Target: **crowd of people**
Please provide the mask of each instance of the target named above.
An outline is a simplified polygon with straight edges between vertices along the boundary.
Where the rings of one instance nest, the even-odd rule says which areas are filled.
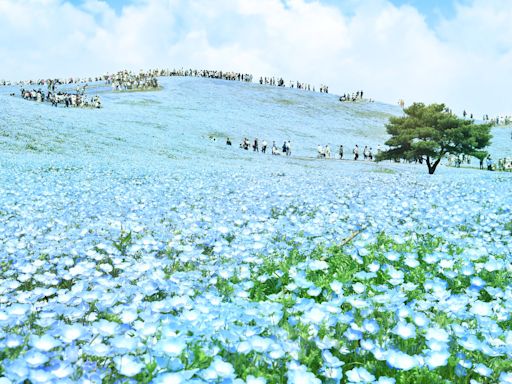
[[[505,158],[501,158],[496,162],[492,159],[490,155],[488,155],[486,159],[486,162],[487,170],[492,171],[505,171],[512,172],[512,159],[511,157]],[[483,169],[483,158],[480,162],[480,169]]]
[[[28,86],[47,86],[49,91],[46,95],[41,91],[34,90],[27,93],[23,89],[22,96],[27,99],[53,102],[52,105],[64,104],[68,106],[77,106],[84,107],[88,106],[101,107],[101,102],[97,96],[90,100],[85,97],[83,92],[89,83],[103,82],[111,86],[114,91],[149,90],[159,89],[158,77],[170,77],[177,76],[210,78],[234,81],[253,82],[253,75],[239,72],[204,69],[153,69],[136,73],[126,70],[120,71],[113,74],[108,73],[94,77],[77,77],[44,79],[21,81],[16,84],[22,87]],[[285,81],[281,78],[269,77],[261,77],[258,83],[286,87]],[[315,87],[310,84],[298,81],[294,82],[290,81],[288,87],[311,91],[316,91]],[[56,92],[56,86],[68,86],[72,84],[77,84],[77,93]],[[321,84],[318,92],[329,93],[329,86]],[[11,82],[3,80],[0,85],[11,85]]]
[[[500,171],[512,171],[512,157],[508,157],[510,158],[502,158],[497,161],[496,169]]]
[[[253,82],[253,74],[242,73],[231,71],[227,71],[204,69],[200,70],[196,69],[182,69],[153,69],[136,73],[126,70],[120,71],[113,74],[108,73],[94,77],[75,77],[21,81],[15,84],[20,86],[33,85],[45,86],[50,84],[57,85],[82,84],[98,82],[106,82],[106,84],[111,85],[113,90],[117,91],[134,90],[149,90],[158,88],[158,77],[171,77],[175,76],[192,77],[201,77],[236,81]],[[269,77],[260,77],[259,82],[261,84],[286,87],[286,82],[283,78]],[[295,81],[289,81],[287,87],[316,92],[315,86],[305,82]],[[321,93],[329,93],[329,86],[321,84],[318,90]],[[362,91],[357,91],[358,96],[353,95],[343,95],[348,99],[349,96],[353,97],[355,102],[358,98],[362,98]],[[6,81],[2,81],[1,85],[9,85],[13,83]]]
[[[268,77],[260,77],[259,82],[260,85],[268,85],[282,87],[286,87],[285,80],[282,78]],[[297,81],[289,81],[288,88],[293,88],[316,92],[315,86],[308,83],[301,82]],[[319,88],[319,93],[328,93],[329,89],[327,85],[321,84]]]
[[[264,154],[266,153],[268,148],[268,144],[266,140],[261,140],[261,144],[257,137],[251,142],[248,138],[244,138],[239,145],[239,148],[245,150],[251,150],[254,152],[260,152]],[[274,140],[271,147],[271,155],[282,155],[291,156],[291,140],[285,140],[280,148],[279,148]],[[230,138],[226,138],[226,145],[232,146],[232,142]]]
[[[15,82],[5,82],[4,86],[5,85],[15,85],[23,87],[24,86],[53,86],[77,84],[93,83],[94,82],[106,81],[110,75],[109,74],[93,77],[77,77],[45,79],[31,80],[27,80]]]
[[[487,114],[483,116],[483,121],[493,123],[491,124],[498,125],[508,125],[512,124],[512,116],[507,116],[509,115],[503,116],[491,117]]]
[[[318,143],[317,150],[317,158],[328,159],[332,158],[331,155],[331,149],[329,144],[323,146]],[[363,156],[363,160],[372,161],[374,160],[374,155],[373,148],[365,145],[362,152]],[[359,160],[360,154],[360,147],[356,144],[352,150],[353,160]],[[338,146],[338,157],[341,161],[344,158],[345,152],[343,145]],[[377,154],[380,154],[382,150],[380,144],[377,147]]]
[[[148,72],[141,71],[137,74],[130,71],[124,70],[125,71],[120,71],[112,75],[107,78],[106,83],[110,85],[114,91],[146,90],[158,89],[158,82],[157,78],[152,71],[146,71]]]
[[[339,99],[340,102],[354,102],[363,100],[363,90],[351,93],[347,93],[340,96]]]
[[[61,104],[67,107],[94,108],[101,108],[101,101],[98,95],[90,98],[86,98],[84,91],[76,92],[78,93],[56,92],[53,87],[54,92],[49,90],[46,94],[40,89],[26,90],[21,88],[21,97],[24,99],[43,103],[47,102],[56,107]]]
[[[355,161],[360,160],[361,153],[363,161],[376,161],[376,156],[380,155],[382,151],[382,146],[378,144],[375,152],[371,146],[365,145],[361,151],[357,143],[352,149],[351,153],[348,157],[343,145],[339,145],[337,149],[337,154],[333,153],[329,144],[323,145],[318,144],[317,149],[317,159],[351,159]],[[259,141],[257,137],[252,141],[245,137],[239,144],[239,148],[247,151],[260,152],[264,154],[270,149],[266,140]],[[512,171],[512,158],[504,158],[500,159],[495,163],[489,154],[485,160],[488,170],[508,171]],[[269,152],[273,155],[282,155],[291,156],[291,140],[285,140],[281,146],[278,146],[274,140]],[[447,166],[459,167],[463,164],[471,164],[471,157],[465,154],[458,156],[451,155],[447,157]],[[233,146],[231,139],[227,137],[225,145]],[[480,159],[480,169],[484,169],[484,159]],[[417,159],[408,162],[423,163],[422,159]],[[216,141],[215,136],[209,136],[209,140]],[[395,162],[401,162],[397,158]]]
[[[194,77],[198,77],[218,79],[234,81],[252,82],[253,78],[252,74],[247,74],[231,71],[211,70],[205,69],[201,70],[193,69],[163,69],[159,70],[156,70],[158,76],[173,77],[173,76]]]
[[[462,154],[458,156],[454,155],[449,155],[447,158],[447,165],[450,166],[459,167],[463,164],[471,164],[471,157],[467,155],[463,154]],[[483,158],[480,162],[480,168],[483,168]]]
[[[485,122],[490,123],[494,125],[508,125],[512,124],[512,116],[506,115],[502,115],[494,117],[490,117],[487,113],[482,116],[482,121]],[[463,118],[466,118],[473,119],[474,117],[473,113],[468,112],[464,109],[462,113]]]
[[[484,159],[488,170],[495,171],[512,171],[512,157],[502,158],[495,162],[492,159],[490,155],[485,158],[480,159],[480,169],[484,169]],[[471,156],[463,154],[458,156],[453,155],[447,156],[447,166],[459,167],[463,164],[471,164]],[[379,155],[382,151],[382,147],[378,144],[375,154],[372,147],[365,145],[362,151],[363,160],[370,161],[375,161],[375,155]],[[317,147],[317,158],[322,159],[327,159],[336,158],[336,156],[332,154],[331,149],[329,144],[323,146],[319,144]],[[357,143],[352,150],[352,156],[347,157],[356,161],[360,159],[360,155],[361,151]],[[340,160],[344,159],[346,153],[343,145],[339,145],[337,156]],[[422,163],[422,159],[417,159],[409,162]],[[396,161],[399,162],[398,158]]]
[[[500,158],[496,163],[492,158],[490,154],[485,157],[479,158],[479,168],[483,170],[484,169],[491,171],[512,171],[512,157]],[[472,157],[465,154],[457,155],[449,155],[447,158],[447,166],[451,167],[455,167],[459,168],[464,165],[469,166],[472,161]]]
[[[15,82],[4,80],[0,80],[0,85],[7,86],[15,85],[22,86],[45,86],[49,83],[53,83],[57,85],[63,85],[87,83],[104,82],[111,84],[118,80],[120,82],[133,80],[134,83],[142,81],[148,83],[148,79],[163,77],[181,76],[188,77],[201,77],[228,80],[236,80],[248,82],[252,82],[253,78],[252,74],[247,74],[231,71],[210,70],[206,69],[199,70],[195,69],[185,69],[152,69],[145,71],[141,71],[137,74],[127,70],[119,71],[113,74],[107,73],[99,76],[89,77],[71,77],[48,79],[27,80]]]
[[[239,144],[239,148],[247,151],[251,150],[254,152],[260,152],[265,154],[269,148],[266,140],[262,140],[261,142],[256,138],[252,141],[245,137]],[[291,156],[291,140],[285,140],[281,146],[278,146],[274,140],[271,145],[270,149],[272,155],[282,155]],[[317,147],[317,158],[326,159],[334,158],[331,153],[331,149],[329,144],[323,146],[319,144]],[[375,160],[374,153],[372,147],[365,145],[362,151],[363,159],[369,161]],[[359,146],[356,144],[352,151],[353,160],[359,160],[360,154]],[[338,158],[343,159],[345,154],[343,145],[338,146]],[[226,140],[226,145],[231,146],[233,145],[229,136]],[[380,144],[378,144],[376,153],[380,154],[382,150]],[[215,137],[209,135],[209,140],[216,141]]]
[[[264,77],[260,77],[259,82],[260,85],[264,85],[262,84],[269,85],[283,87],[285,87],[285,83],[283,79],[281,78],[280,78],[276,80],[275,77],[268,77],[270,78]]]

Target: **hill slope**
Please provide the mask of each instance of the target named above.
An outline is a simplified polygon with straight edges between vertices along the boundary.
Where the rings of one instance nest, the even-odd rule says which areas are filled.
[[[218,151],[227,136],[233,140],[234,150],[245,136],[251,141],[256,137],[281,145],[284,140],[291,140],[293,156],[316,157],[316,145],[330,144],[333,154],[341,143],[345,146],[346,158],[355,144],[368,145],[374,148],[386,140],[385,125],[389,117],[401,113],[400,107],[377,103],[340,103],[336,95],[212,79],[176,77],[160,79],[164,90],[152,92],[117,93],[105,92],[101,94],[104,108],[100,110],[53,108],[47,104],[39,104],[8,96],[10,92],[18,93],[16,89],[8,88],[1,89],[0,113],[5,117],[0,121],[0,151],[12,154],[49,154],[74,158],[83,156],[104,161],[111,159],[134,162],[141,161],[198,158],[227,158],[238,157],[241,153]],[[497,135],[491,151],[505,155],[511,129],[496,129]],[[219,140],[214,143],[207,139],[211,136]]]
[[[135,154],[146,158],[168,154],[172,157],[211,155],[207,138],[211,135],[225,142],[225,137],[231,137],[235,147],[244,137],[266,139],[270,145],[274,139],[279,146],[285,140],[291,140],[294,154],[301,156],[314,156],[317,145],[330,143],[331,147],[344,144],[346,148],[352,148],[355,143],[374,146],[385,139],[383,124],[390,115],[401,113],[399,108],[377,103],[341,104],[334,95],[219,80],[195,78],[163,78],[164,90],[154,92],[112,93],[101,94],[104,108],[100,110],[90,110],[54,108],[7,96],[7,91],[2,95],[1,112],[7,118],[0,125],[1,135],[0,150],[13,153],[32,152],[54,153],[75,156],[79,154],[101,156],[108,152],[108,156],[124,158],[127,154],[132,161]]]

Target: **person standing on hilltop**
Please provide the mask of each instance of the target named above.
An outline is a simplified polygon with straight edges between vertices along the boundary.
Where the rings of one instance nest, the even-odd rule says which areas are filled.
[[[287,156],[291,156],[291,143],[289,139],[286,143],[286,154]]]
[[[323,158],[324,156],[324,148],[319,144],[318,143],[317,150],[317,157],[319,158]]]
[[[487,169],[490,171],[494,170],[493,169],[493,162],[491,158],[491,157],[490,153],[487,157]]]
[[[343,159],[343,151],[344,153],[343,145],[340,145],[339,150],[339,154],[340,160]]]
[[[355,159],[357,162],[359,155],[359,148],[357,144],[356,144],[353,150],[354,157],[354,161]]]
[[[264,155],[266,152],[267,144],[266,140],[263,140],[262,142],[262,146],[261,150]]]
[[[325,156],[328,160],[331,156],[331,150],[329,145],[328,143],[325,147],[324,153],[325,151]]]
[[[256,137],[254,140],[253,147],[253,151],[258,152],[259,152],[258,140]]]

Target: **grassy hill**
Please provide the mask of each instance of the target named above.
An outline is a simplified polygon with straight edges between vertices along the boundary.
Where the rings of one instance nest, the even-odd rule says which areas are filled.
[[[222,151],[219,146],[228,136],[233,140],[234,150],[245,136],[252,141],[256,137],[281,146],[284,140],[291,140],[293,155],[301,157],[316,157],[316,145],[330,144],[333,154],[341,143],[348,154],[357,143],[361,148],[365,145],[375,148],[386,141],[385,124],[390,116],[401,114],[401,108],[376,102],[340,103],[335,95],[292,89],[211,79],[177,77],[161,79],[163,90],[152,92],[114,93],[104,91],[100,93],[104,108],[100,110],[53,108],[47,104],[39,104],[8,96],[11,91],[18,95],[17,89],[5,87],[0,90],[0,112],[3,117],[0,123],[0,151],[14,155],[49,154],[71,158],[82,156],[104,161],[112,159],[146,163],[159,160],[199,158],[230,158],[243,156],[239,153]],[[510,147],[510,128],[497,128],[491,151],[502,156]],[[214,136],[218,141],[214,144],[207,139]]]

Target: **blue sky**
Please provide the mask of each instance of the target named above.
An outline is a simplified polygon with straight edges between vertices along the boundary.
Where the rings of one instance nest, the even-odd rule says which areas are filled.
[[[424,15],[429,24],[433,25],[438,22],[440,18],[450,18],[454,16],[455,12],[455,1],[449,0],[391,0],[392,3],[398,6],[407,5],[414,7]],[[133,0],[103,0],[118,12],[120,12],[124,6],[133,2]],[[341,8],[350,8],[354,2],[353,0],[346,1],[344,0],[323,0],[324,3],[337,6]],[[70,3],[78,5],[84,2],[84,0],[69,0]],[[468,3],[470,0],[458,0],[458,3]]]
[[[409,5],[414,7],[420,11],[430,22],[434,23],[439,20],[440,17],[447,18],[452,18],[455,14],[455,2],[450,0],[392,0],[391,2],[396,5]],[[468,1],[459,1],[459,3],[468,3]]]
[[[279,76],[288,80],[305,82],[315,85],[328,84],[331,92],[340,94],[362,89],[370,98],[391,103],[403,98],[407,104],[416,101],[445,103],[459,114],[465,109],[479,115],[512,115],[512,106],[508,102],[512,79],[509,74],[512,63],[512,0],[506,0],[363,0],[129,0],[0,0],[0,78],[13,80],[93,75],[124,69],[169,68],[207,68],[251,73],[255,76]]]

